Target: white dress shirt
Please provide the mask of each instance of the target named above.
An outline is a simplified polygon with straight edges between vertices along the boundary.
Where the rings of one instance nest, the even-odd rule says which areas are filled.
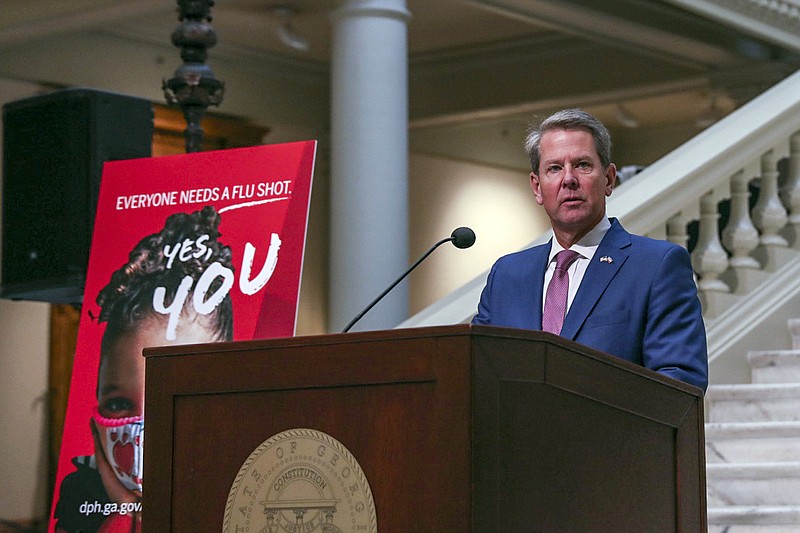
[[[604,236],[611,227],[611,223],[607,217],[603,217],[601,221],[578,242],[569,248],[579,253],[580,257],[573,262],[567,270],[569,278],[569,288],[567,300],[567,313],[584,277],[587,268]],[[548,265],[545,273],[543,294],[547,295],[547,289],[555,271],[555,256],[564,249],[553,235]],[[543,296],[543,309],[545,299]]]

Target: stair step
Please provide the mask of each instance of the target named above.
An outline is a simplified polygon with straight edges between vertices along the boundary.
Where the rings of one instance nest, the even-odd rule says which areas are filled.
[[[748,353],[748,361],[751,368],[752,379],[753,383],[800,383],[800,350],[772,350],[770,351],[755,351]]]
[[[719,385],[709,387],[706,398],[709,403],[709,417],[711,422],[749,422],[772,421],[800,421],[800,383],[760,383],[756,384]]]
[[[708,516],[708,533],[800,533],[800,319],[789,320],[793,350],[753,351],[747,354],[752,384],[712,385],[706,393],[706,404],[709,422],[705,424]]]
[[[800,506],[727,506],[723,507],[708,507],[708,513],[709,533],[727,533],[796,532],[800,531]]]
[[[709,423],[705,425],[706,447],[706,459],[708,464],[717,463],[767,463],[800,461],[800,422],[750,422],[746,423]]]
[[[800,462],[773,462],[768,463],[707,463],[707,493],[709,506],[795,505],[800,506]]]

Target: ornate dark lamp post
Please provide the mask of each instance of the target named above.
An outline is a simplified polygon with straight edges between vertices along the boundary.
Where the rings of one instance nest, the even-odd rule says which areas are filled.
[[[216,79],[209,66],[205,62],[207,58],[207,49],[215,45],[217,38],[216,33],[210,23],[211,19],[210,10],[215,0],[178,0],[180,25],[174,31],[171,38],[173,44],[181,49],[181,56],[183,63],[174,73],[173,77],[163,82],[162,86],[168,104],[180,106],[187,123],[184,133],[187,153],[201,151],[203,140],[202,119],[209,105],[219,106],[224,96],[224,83]]]

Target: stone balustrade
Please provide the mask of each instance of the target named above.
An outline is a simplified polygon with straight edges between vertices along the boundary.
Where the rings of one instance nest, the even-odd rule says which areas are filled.
[[[666,221],[663,234],[657,230],[650,232],[652,236],[661,237],[690,249],[699,291],[704,304],[704,314],[708,319],[718,316],[724,311],[725,299],[717,296],[730,293],[744,295],[753,291],[765,277],[758,272],[775,272],[798,255],[788,252],[788,248],[800,249],[800,135],[800,128],[783,145],[788,146],[788,154],[781,156],[782,146],[771,148],[760,155],[756,164],[746,161],[725,182],[719,183],[698,198],[696,204],[680,211]],[[687,212],[694,214],[697,220],[694,230],[697,238],[691,239],[692,221]]]

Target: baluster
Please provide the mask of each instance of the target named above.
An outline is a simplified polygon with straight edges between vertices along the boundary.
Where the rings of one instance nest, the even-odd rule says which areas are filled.
[[[763,254],[762,262],[766,270],[774,271],[780,261],[776,255],[780,250],[788,246],[787,240],[778,233],[784,229],[788,221],[788,215],[778,195],[778,174],[776,159],[773,151],[769,150],[761,156],[761,169],[760,190],[758,200],[752,211],[752,218],[755,225],[761,232],[760,243],[760,250]]]
[[[729,263],[728,257],[719,240],[719,229],[718,225],[719,215],[715,196],[713,191],[702,196],[700,202],[700,215],[698,241],[692,253],[692,265],[699,276],[698,289],[702,292],[729,292],[729,286],[718,278],[727,268]]]
[[[687,226],[691,219],[699,219],[699,210],[693,216],[689,216],[686,211],[681,211],[669,218],[664,229],[666,231],[663,239],[688,249],[689,235],[687,231]],[[693,278],[696,285],[698,281],[697,273],[693,271]]]
[[[667,221],[666,232],[666,239],[673,243],[686,248],[688,244],[689,236],[687,232],[687,224],[689,221],[685,213],[679,212]]]
[[[788,169],[788,175],[785,183],[780,192],[780,195],[784,205],[789,210],[789,220],[792,245],[796,248],[800,248],[800,130],[790,138],[790,151]]]
[[[722,277],[737,294],[744,294],[750,291],[758,282],[758,273],[761,266],[756,259],[750,255],[759,245],[759,235],[750,217],[749,207],[750,195],[748,174],[741,170],[731,177],[731,195],[729,220],[722,232],[722,243],[732,256],[729,261],[732,270]]]
[[[749,180],[743,170],[739,171],[731,179],[731,195],[729,220],[722,232],[722,241],[726,249],[731,252],[730,265],[735,268],[743,268],[758,269],[760,265],[750,254],[759,245],[759,234],[750,217],[749,208],[750,193],[748,186]]]
[[[771,150],[762,155],[761,162],[761,173],[759,198],[753,209],[752,217],[756,226],[761,232],[760,242],[764,245],[787,246],[786,240],[777,233],[786,225],[788,219],[787,212],[780,200],[778,193],[778,172],[774,154]]]
[[[645,233],[645,236],[655,239],[660,240],[667,240],[667,225],[666,223],[662,225],[659,225],[655,228]]]

